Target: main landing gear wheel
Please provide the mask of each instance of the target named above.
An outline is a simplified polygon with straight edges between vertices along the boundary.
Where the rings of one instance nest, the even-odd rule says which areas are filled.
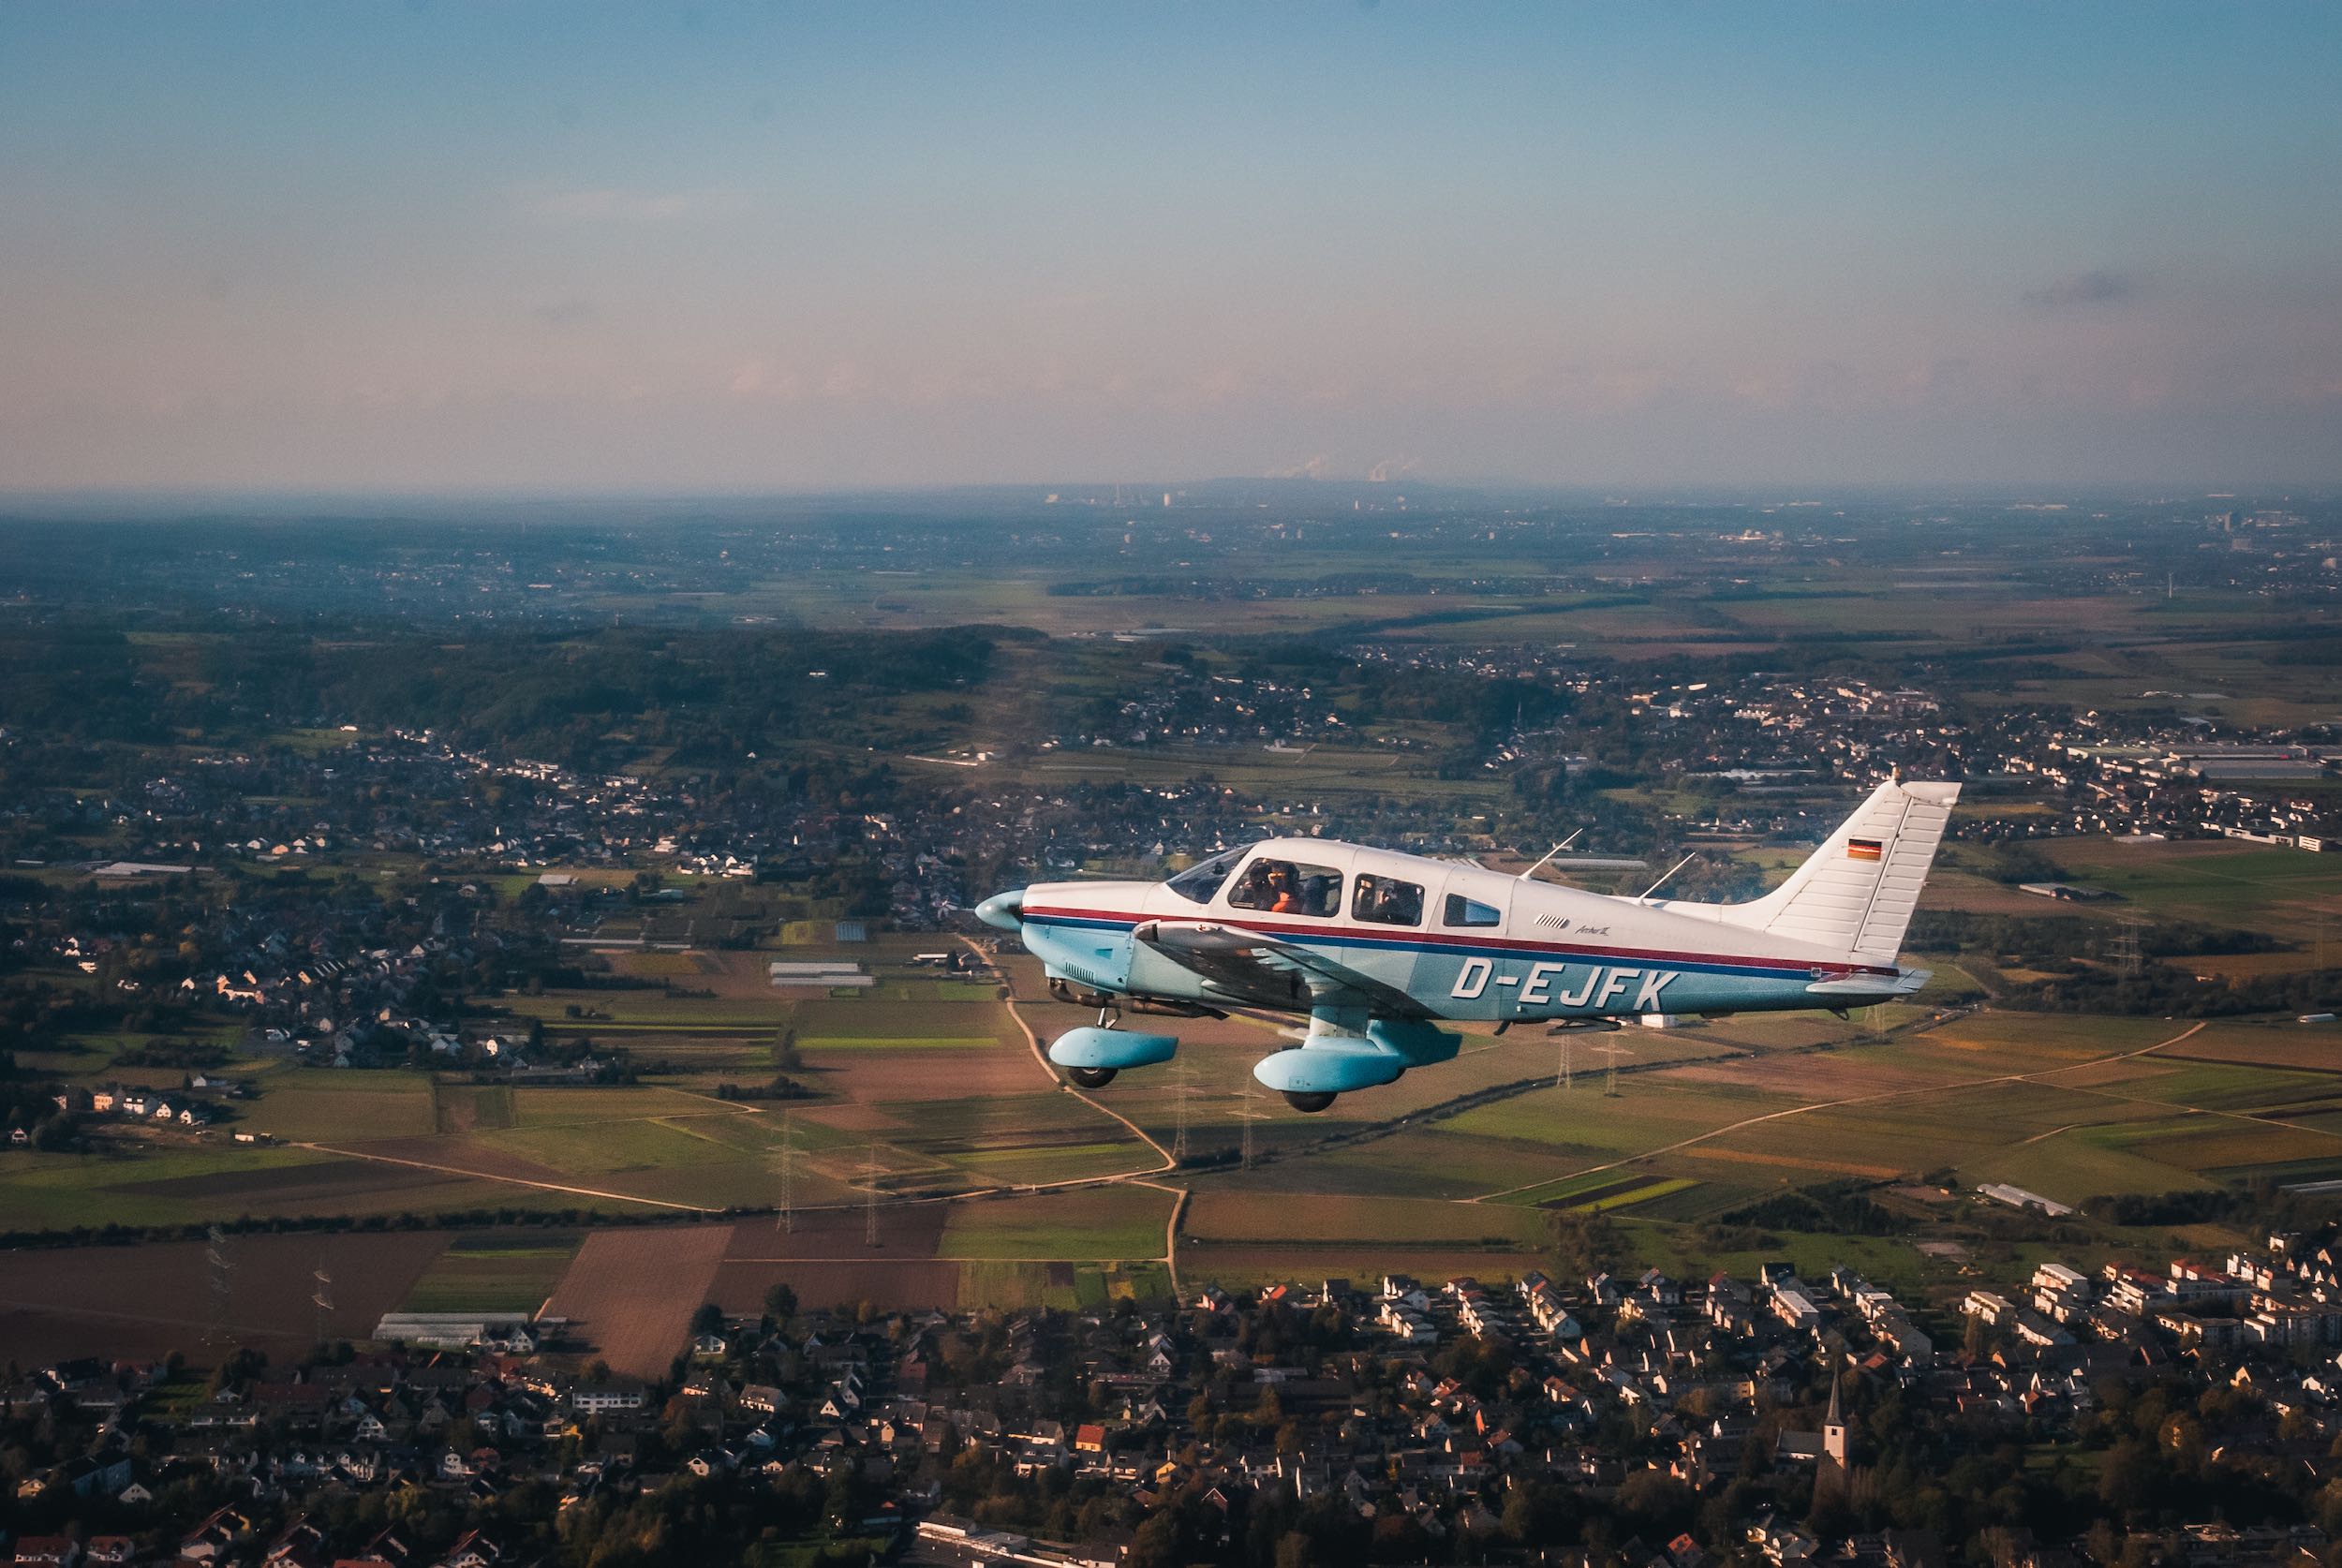
[[[1284,1092],[1284,1097],[1294,1109],[1304,1114],[1315,1114],[1325,1111],[1332,1105],[1337,1098],[1334,1092],[1311,1092],[1289,1090]]]
[[[1066,1070],[1068,1078],[1077,1087],[1087,1089],[1102,1088],[1113,1081],[1119,1069],[1108,1067],[1089,1068],[1081,1067],[1071,1067]]]

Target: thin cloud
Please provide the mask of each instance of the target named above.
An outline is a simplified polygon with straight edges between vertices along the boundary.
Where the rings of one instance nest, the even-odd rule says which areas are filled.
[[[2026,303],[2040,307],[2058,309],[2125,303],[2138,295],[2142,285],[2132,274],[2102,269],[2094,269],[2058,278],[2040,288],[2030,290],[2023,296]]]
[[[540,304],[531,313],[538,320],[550,325],[562,326],[578,324],[594,319],[598,315],[598,307],[592,300],[584,298],[571,298]]]
[[[523,210],[531,216],[552,220],[643,224],[674,221],[736,210],[745,202],[740,192],[725,189],[664,191],[615,186],[577,188],[537,193],[523,199]]]

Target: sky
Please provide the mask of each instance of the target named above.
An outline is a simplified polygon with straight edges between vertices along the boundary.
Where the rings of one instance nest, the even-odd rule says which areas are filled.
[[[1529,5],[742,4],[11,0],[0,8],[0,489],[682,493],[1288,474],[1648,487],[1763,484],[2324,485],[2342,478],[2342,7],[2322,3]]]

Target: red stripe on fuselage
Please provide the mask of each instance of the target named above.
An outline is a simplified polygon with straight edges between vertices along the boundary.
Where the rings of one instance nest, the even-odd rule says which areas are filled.
[[[1775,959],[1591,946],[1560,946],[1515,939],[1456,935],[1401,927],[1376,928],[1311,924],[1271,924],[1214,914],[1199,917],[1131,914],[1117,910],[1027,907],[1023,918],[1111,921],[1134,926],[1159,920],[1225,925],[1267,936],[1358,938],[1404,945],[1483,948],[1550,958],[1635,959],[1649,963],[1802,970],[1821,969],[1836,976],[1869,974],[1891,976],[1900,972],[1896,968],[1793,959]]]

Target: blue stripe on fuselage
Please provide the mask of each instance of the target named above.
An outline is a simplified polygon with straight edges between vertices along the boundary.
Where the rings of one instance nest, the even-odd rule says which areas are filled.
[[[1671,970],[1748,978],[1811,978],[1816,969],[1834,969],[1838,966],[1786,965],[1776,961],[1709,962],[1681,959],[1657,951],[1607,951],[1562,946],[1552,948],[1489,945],[1467,939],[1428,942],[1409,938],[1293,933],[1238,926],[1253,935],[1298,946],[1355,947],[1414,952],[1418,954],[1446,954],[1535,961],[1603,964],[1641,963]],[[1025,917],[1027,924],[1044,926],[1128,932],[1157,918],[1119,920],[1053,915]]]

